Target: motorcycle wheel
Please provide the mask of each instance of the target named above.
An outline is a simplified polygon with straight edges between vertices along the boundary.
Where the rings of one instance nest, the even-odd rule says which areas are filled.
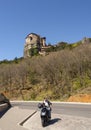
[[[43,118],[42,117],[41,122],[42,126],[45,127],[46,123],[45,119]]]

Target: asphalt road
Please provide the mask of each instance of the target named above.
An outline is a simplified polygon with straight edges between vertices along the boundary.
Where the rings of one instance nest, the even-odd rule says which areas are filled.
[[[81,104],[83,103],[58,103],[52,102],[52,113],[57,114],[61,114],[75,116],[82,117],[91,118],[91,102],[90,104],[86,103]],[[38,106],[37,108],[39,102],[11,102],[12,106],[17,106],[23,109],[29,109],[38,110]]]
[[[52,110],[52,117],[50,121],[46,127],[44,129],[41,125],[40,114],[40,112],[37,106],[38,106],[38,102],[23,102],[16,101],[18,102],[11,102],[12,106],[14,106],[5,113],[0,120],[0,130],[36,130],[37,127],[37,130],[57,130],[55,129],[60,130],[91,130],[91,102],[90,104],[68,103],[54,103],[53,101]]]

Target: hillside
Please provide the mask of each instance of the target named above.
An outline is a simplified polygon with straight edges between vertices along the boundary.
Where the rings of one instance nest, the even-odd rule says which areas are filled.
[[[51,100],[70,101],[83,101],[82,97],[83,99],[84,97],[84,102],[91,102],[91,52],[91,48],[90,39],[85,39],[84,41],[80,41],[76,43],[71,44],[71,45],[64,42],[58,43],[54,46],[51,46],[49,50],[45,50],[48,54],[45,56],[39,56],[41,55],[34,56],[30,58],[15,58],[15,59],[11,61],[5,60],[0,62],[0,92],[3,92],[6,96],[12,100],[14,99],[19,100],[42,100],[44,96],[48,96]]]

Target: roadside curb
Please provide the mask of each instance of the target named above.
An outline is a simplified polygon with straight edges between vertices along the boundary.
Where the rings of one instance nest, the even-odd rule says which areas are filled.
[[[89,102],[66,102],[56,101],[52,101],[50,102],[54,103],[67,104],[81,104],[86,105],[84,104],[88,105],[91,105],[91,103]],[[23,102],[28,103],[28,102],[33,103],[31,102],[38,103],[43,102],[41,101],[26,101],[20,100],[22,101],[18,100],[13,100],[15,101],[10,101],[12,104],[14,102],[19,103]]]
[[[23,126],[24,123],[38,111],[36,111],[34,112],[26,118],[20,123],[18,124],[22,126]]]

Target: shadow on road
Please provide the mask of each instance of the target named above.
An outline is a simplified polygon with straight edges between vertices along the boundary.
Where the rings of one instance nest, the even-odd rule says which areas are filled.
[[[63,119],[59,118],[53,118],[55,119],[51,119],[48,124],[48,125],[52,125],[60,121],[61,120]]]
[[[0,112],[0,118],[2,118],[2,116],[12,107],[8,107],[8,108]]]

